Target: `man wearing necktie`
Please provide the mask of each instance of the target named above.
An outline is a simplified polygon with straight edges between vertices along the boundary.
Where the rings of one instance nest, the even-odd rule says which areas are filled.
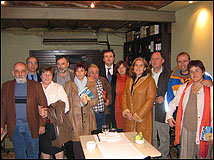
[[[36,72],[38,68],[38,61],[36,57],[32,56],[31,56],[26,59],[26,63],[28,71],[27,79],[36,81],[41,82],[41,79],[38,73]]]
[[[112,77],[111,72],[110,74],[110,69],[112,68],[106,68],[108,69],[107,78],[109,83],[111,83]]]
[[[115,90],[113,89],[115,84],[116,84],[116,77],[114,71],[115,63],[114,65],[115,56],[114,52],[110,50],[104,52],[104,58],[103,56],[104,66],[103,64],[100,68],[100,76],[105,77],[108,81],[111,86],[112,90],[112,102],[108,107],[108,108],[110,112],[110,118],[109,115],[106,115],[106,124],[111,125],[112,128],[116,128],[115,113],[114,108],[115,94]]]

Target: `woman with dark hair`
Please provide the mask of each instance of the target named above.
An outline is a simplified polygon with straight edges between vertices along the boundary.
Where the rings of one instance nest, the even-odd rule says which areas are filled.
[[[175,138],[174,145],[181,144],[181,149],[180,158],[185,159],[192,158],[190,159],[201,158],[207,158],[212,159],[210,152],[211,152],[211,146],[213,145],[213,141],[212,137],[208,141],[204,141],[200,139],[201,135],[201,131],[204,126],[213,128],[213,87],[207,87],[202,84],[204,80],[203,77],[205,73],[205,68],[203,64],[200,60],[192,60],[188,65],[188,70],[190,74],[191,78],[190,82],[179,87],[179,88],[174,99],[170,102],[169,107],[169,111],[167,112],[166,119],[171,127],[174,125],[172,120],[174,111],[178,105],[175,127]]]
[[[125,129],[124,125],[125,121],[124,117],[122,115],[122,95],[124,91],[125,87],[126,81],[128,78],[128,71],[129,67],[127,63],[121,60],[117,62],[114,69],[116,77],[114,85],[115,97],[115,116],[117,128],[122,128],[123,130]]]
[[[64,89],[62,85],[53,82],[54,70],[54,68],[50,66],[45,66],[40,69],[40,76],[42,80],[41,84],[47,99],[49,105],[58,101],[59,100],[65,102],[65,107],[64,111],[66,114],[69,110],[69,104],[67,96]],[[39,143],[40,147],[41,154],[43,159],[49,159],[50,157],[50,155],[56,155],[54,156],[58,159],[63,159],[63,147],[56,147],[52,145],[52,140],[46,137],[50,137],[52,135],[47,135],[47,133],[51,134],[49,133],[55,134],[54,127],[53,123],[49,120],[47,120],[46,125],[46,133],[45,133],[42,135],[40,135],[40,140],[39,138],[40,144]]]
[[[145,139],[151,144],[153,143],[153,136],[152,138],[153,132],[153,107],[156,96],[156,85],[154,80],[151,76],[151,71],[149,67],[148,63],[144,58],[138,57],[132,63],[131,67],[129,71],[131,77],[127,79],[125,89],[122,98],[122,108],[123,112],[122,113],[124,118],[126,118],[125,121],[125,131],[130,132],[136,131],[137,132],[142,132]]]
[[[66,92],[68,96],[70,107],[72,111],[73,112],[69,112],[69,117],[72,119],[73,123],[74,130],[72,132],[72,137],[74,152],[75,159],[84,159],[84,155],[82,149],[80,141],[79,136],[84,135],[90,135],[92,130],[96,130],[97,129],[96,125],[96,121],[94,112],[93,107],[97,105],[98,99],[97,90],[95,81],[88,81],[88,79],[86,76],[87,71],[87,67],[85,63],[79,62],[75,64],[74,69],[74,74],[75,76],[73,81],[71,80],[66,82],[65,87]],[[81,98],[78,94],[82,91],[86,86],[90,90],[94,97],[94,99],[89,100]]]

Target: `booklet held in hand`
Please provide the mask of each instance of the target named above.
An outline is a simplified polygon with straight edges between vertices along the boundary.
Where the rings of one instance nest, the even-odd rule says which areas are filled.
[[[208,141],[212,139],[213,131],[212,132],[212,127],[204,126],[203,125],[201,132],[200,140],[204,141]]]
[[[90,90],[89,91],[88,87],[86,87],[78,94],[82,99],[93,100],[94,98],[94,97]]]

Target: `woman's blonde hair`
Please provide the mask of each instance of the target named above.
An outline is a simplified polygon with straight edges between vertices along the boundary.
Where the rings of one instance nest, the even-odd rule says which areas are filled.
[[[131,65],[129,72],[129,74],[132,78],[133,75],[135,75],[134,68],[136,61],[140,60],[141,61],[142,61],[146,69],[144,72],[147,74],[151,74],[151,70],[148,63],[144,58],[140,57],[136,58],[135,58]]]

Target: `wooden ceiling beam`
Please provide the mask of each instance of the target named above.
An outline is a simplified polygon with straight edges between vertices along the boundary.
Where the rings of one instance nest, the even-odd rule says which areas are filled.
[[[21,21],[17,19],[16,21],[25,29],[27,30],[28,29]]]
[[[123,27],[131,22],[126,22],[122,24],[121,25],[114,28],[112,29],[116,30]]]
[[[116,21],[138,21],[159,22],[175,22],[175,12],[171,11],[158,11],[136,10],[129,10],[97,9],[80,9],[58,8],[36,8],[10,7],[1,7],[1,19],[51,19],[55,20],[59,19],[68,20],[89,20]]]

